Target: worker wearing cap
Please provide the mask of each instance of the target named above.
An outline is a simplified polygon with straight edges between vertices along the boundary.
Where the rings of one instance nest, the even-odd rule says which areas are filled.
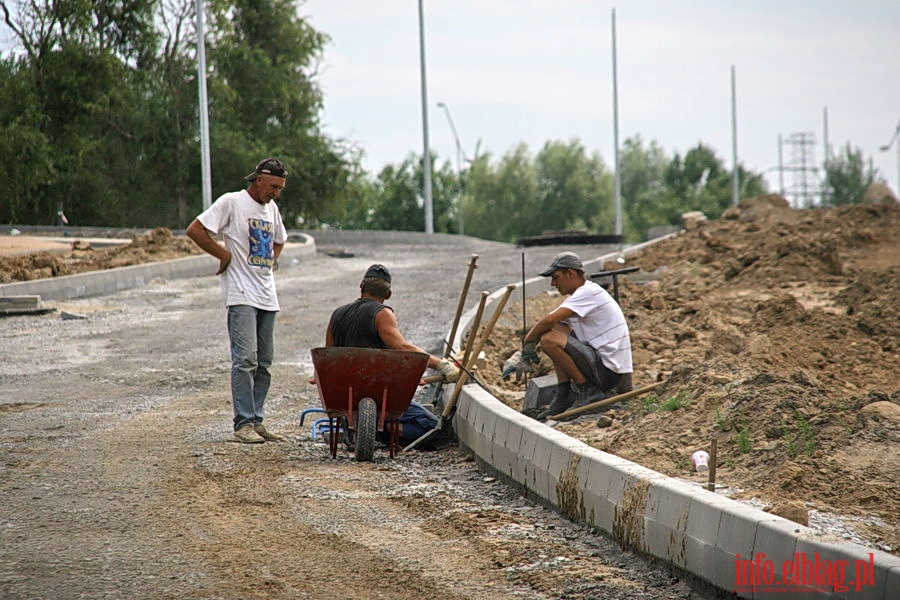
[[[373,348],[403,350],[425,353],[422,349],[406,340],[400,331],[392,308],[383,303],[391,297],[391,274],[383,264],[373,264],[367,270],[360,284],[360,298],[336,309],[333,313],[326,329],[326,346]],[[400,418],[402,444],[410,443],[436,427],[438,419],[416,402],[411,402],[409,407]],[[460,369],[447,359],[429,354],[427,366],[440,372],[447,381],[457,381]]]
[[[624,376],[632,372],[632,362],[629,330],[622,310],[609,293],[598,284],[585,278],[583,263],[574,252],[563,252],[556,255],[549,266],[539,275],[551,278],[551,285],[566,297],[561,305],[538,321],[523,338],[522,360],[537,363],[536,347],[538,343],[553,363],[558,383],[551,404],[537,417],[541,419],[603,399],[609,392],[616,390],[621,393],[631,380]]]
[[[270,368],[274,354],[274,325],[279,306],[273,273],[278,267],[277,260],[288,236],[276,201],[285,186],[287,171],[280,160],[269,158],[258,163],[254,170],[244,178],[250,184],[245,190],[223,194],[189,225],[186,234],[203,250],[220,261],[216,275],[221,275],[221,286],[227,313],[227,323],[232,358],[231,379],[234,436],[242,443],[261,443],[267,441],[281,441],[282,437],[270,431],[263,425],[264,405],[271,380]],[[218,235],[223,237],[224,247],[213,238]]]

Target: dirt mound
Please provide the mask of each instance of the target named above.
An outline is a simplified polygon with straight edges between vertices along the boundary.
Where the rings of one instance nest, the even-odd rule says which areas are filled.
[[[598,447],[672,476],[703,481],[691,472],[690,453],[718,441],[718,480],[729,494],[770,505],[792,500],[810,511],[839,514],[855,523],[855,534],[867,544],[896,553],[900,547],[897,516],[900,512],[900,420],[900,206],[860,205],[824,210],[794,210],[780,197],[768,196],[748,200],[695,230],[663,241],[630,258],[627,266],[638,266],[642,271],[620,285],[620,301],[630,323],[635,363],[634,386],[665,382],[653,395],[633,399],[608,411],[613,425],[600,428],[595,416],[585,416],[557,428]],[[518,347],[521,329],[498,325],[482,379],[505,401],[518,409],[523,385],[501,381],[497,367]],[[529,323],[556,306],[562,299],[547,294],[528,302]],[[549,372],[549,361],[543,358],[539,374]]]
[[[95,248],[88,242],[75,241],[59,250],[50,250],[11,256],[0,256],[0,283],[33,280],[168,260],[203,253],[189,238],[173,235],[169,229],[161,227],[134,237],[131,243],[111,247]]]

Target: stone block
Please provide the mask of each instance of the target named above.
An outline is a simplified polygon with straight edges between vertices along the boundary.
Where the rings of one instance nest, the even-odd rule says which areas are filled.
[[[892,600],[899,597],[900,583],[900,558],[884,552],[868,548],[831,537],[821,536],[815,537],[805,528],[801,528],[805,533],[800,534],[795,550],[797,564],[795,570],[805,569],[802,561],[806,560],[809,564],[808,568],[814,570],[818,561],[819,569],[828,568],[823,562],[827,560],[833,573],[844,575],[839,583],[837,577],[833,578],[832,592],[834,598],[868,600]],[[841,570],[836,570],[839,564]]]
[[[526,389],[523,404],[522,412],[530,415],[532,411],[536,412],[549,404],[553,396],[557,382],[555,374],[529,379],[526,385]]]

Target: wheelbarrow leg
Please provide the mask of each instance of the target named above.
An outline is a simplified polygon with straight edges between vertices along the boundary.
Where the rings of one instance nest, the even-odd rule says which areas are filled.
[[[337,452],[337,448],[340,435],[340,419],[335,417],[329,417],[330,441],[330,447],[331,457],[335,460]]]
[[[388,421],[387,425],[389,433],[389,452],[390,458],[394,458],[399,448],[400,428],[400,424],[399,419],[393,418]]]

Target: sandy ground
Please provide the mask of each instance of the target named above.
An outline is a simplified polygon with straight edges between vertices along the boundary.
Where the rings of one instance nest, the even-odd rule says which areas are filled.
[[[779,197],[766,197],[744,202],[719,221],[712,221],[607,268],[638,266],[641,271],[621,282],[620,299],[632,332],[635,389],[663,381],[664,385],[652,393],[609,408],[600,416],[586,415],[556,427],[592,445],[674,477],[702,483],[707,477],[692,470],[691,453],[717,446],[717,491],[834,535],[900,555],[900,267],[900,210],[899,206],[862,205],[830,210],[794,211]],[[518,346],[518,327],[501,323],[489,348],[490,362],[499,366]],[[484,379],[512,406],[520,407],[521,385],[499,379],[499,368],[485,370]],[[559,305],[561,297],[537,297],[527,311],[537,318]],[[546,358],[537,374],[550,372]]]
[[[43,237],[38,237],[27,235],[4,235],[0,237],[0,256],[11,256],[38,252],[43,251],[67,251],[71,249],[71,242],[63,240],[53,240]]]
[[[102,297],[55,303],[56,314],[2,318],[0,385],[0,598],[387,598],[394,599],[707,598],[682,577],[532,503],[507,486],[478,472],[470,458],[456,449],[401,454],[393,461],[380,449],[371,463],[358,463],[344,450],[332,461],[321,439],[311,440],[309,424],[299,427],[299,411],[319,404],[310,384],[309,349],[323,344],[325,323],[333,307],[356,298],[361,273],[373,262],[388,264],[394,275],[393,308],[407,337],[434,351],[453,316],[470,254],[481,255],[467,308],[482,290],[493,290],[519,278],[521,249],[462,238],[457,246],[370,245],[344,248],[298,264],[287,260],[277,274],[282,309],[277,326],[274,379],[267,407],[267,426],[288,436],[288,442],[249,446],[231,442],[228,348],[218,283],[214,276],[178,281],[157,281],[146,287]],[[527,272],[538,271],[559,248],[527,250]],[[605,249],[594,246],[584,251],[599,256]],[[62,311],[85,318],[61,319]]]

